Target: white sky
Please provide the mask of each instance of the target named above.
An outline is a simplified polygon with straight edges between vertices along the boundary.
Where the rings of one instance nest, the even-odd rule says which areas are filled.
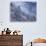
[[[35,0],[10,0],[13,1],[37,1]]]

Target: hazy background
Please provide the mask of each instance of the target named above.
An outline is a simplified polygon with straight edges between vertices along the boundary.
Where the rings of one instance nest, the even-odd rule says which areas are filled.
[[[2,30],[5,28],[9,27],[13,32],[15,29],[20,29],[23,32],[23,44],[25,45],[25,43],[29,42],[29,41],[32,41],[32,39],[37,38],[37,37],[42,37],[45,38],[46,37],[46,0],[29,0],[29,1],[34,1],[35,2],[36,1],[37,2],[37,21],[36,22],[13,22],[12,23],[10,22],[10,2],[11,2],[11,0],[0,0],[0,32]],[[18,0],[18,1],[24,1],[24,0]],[[27,0],[25,0],[26,2]],[[17,1],[17,0],[16,0]]]

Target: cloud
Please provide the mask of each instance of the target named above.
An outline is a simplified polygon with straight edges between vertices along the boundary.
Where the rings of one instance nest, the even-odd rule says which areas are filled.
[[[11,21],[32,21],[36,21],[36,1],[35,3],[33,2],[34,3],[30,2],[12,2],[10,6],[11,6],[11,12],[10,10],[11,14]],[[12,19],[13,19],[14,20],[12,20]]]

